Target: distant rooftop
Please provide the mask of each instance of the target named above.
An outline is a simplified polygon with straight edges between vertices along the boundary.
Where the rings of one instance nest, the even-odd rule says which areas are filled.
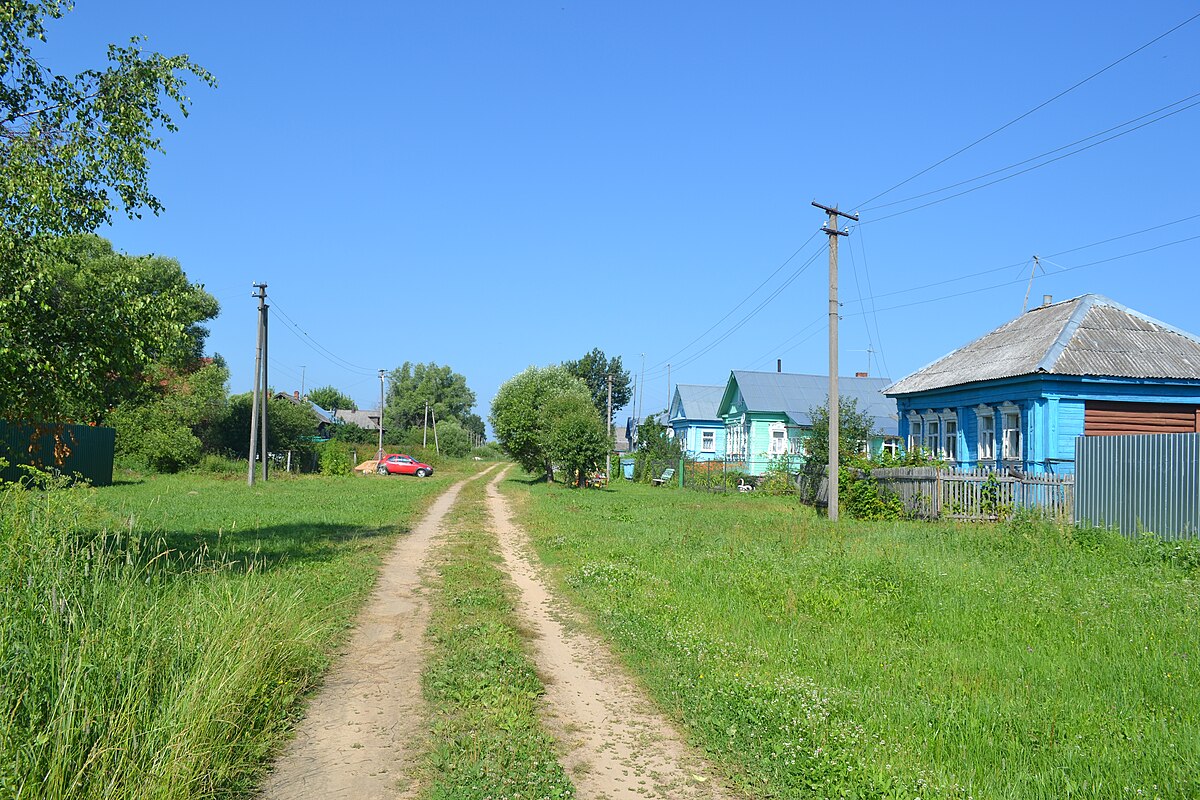
[[[731,374],[736,380],[748,411],[767,412],[784,412],[796,425],[811,426],[811,409],[828,405],[829,377],[824,375],[745,371],[735,370]],[[855,399],[858,410],[871,416],[876,430],[885,435],[896,435],[898,430],[897,403],[881,393],[892,381],[888,378],[852,377],[838,376],[839,394],[846,399]]]

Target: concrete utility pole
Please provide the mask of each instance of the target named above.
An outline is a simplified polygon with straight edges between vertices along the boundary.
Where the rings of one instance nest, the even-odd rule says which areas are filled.
[[[268,402],[270,397],[268,376],[269,356],[269,330],[268,326],[269,318],[269,306],[264,303],[262,307],[263,354],[262,367],[261,416],[260,440],[261,444],[261,479],[265,482],[268,478],[268,463],[269,459],[268,440]]]
[[[256,456],[258,435],[260,387],[265,394],[265,387],[262,379],[263,373],[265,340],[266,284],[252,284],[259,291],[251,296],[259,299],[258,316],[256,331],[256,356],[253,383],[248,466],[248,486],[253,486],[255,481]],[[264,447],[264,470],[266,457]]]
[[[837,218],[841,216],[857,222],[858,216],[840,212],[836,206],[830,207],[813,201],[812,205],[826,212],[828,216],[827,224],[820,229],[829,235],[829,428],[828,443],[829,451],[828,480],[828,519],[835,522],[838,518],[840,396],[838,386],[838,327],[839,313],[838,290],[838,237],[848,233],[838,229]]]
[[[422,445],[423,449],[427,447],[429,410],[429,404],[427,400],[425,403],[425,408],[423,418],[423,440]]]
[[[382,460],[383,452],[383,435],[384,427],[383,423],[384,409],[384,383],[385,369],[379,369],[380,389],[380,400],[379,409],[380,407],[379,422],[378,441],[377,460]]]

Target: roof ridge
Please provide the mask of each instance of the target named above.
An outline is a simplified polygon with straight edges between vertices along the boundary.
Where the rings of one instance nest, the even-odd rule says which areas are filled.
[[[1097,301],[1109,301],[1104,296],[1092,294],[1086,294],[1067,302],[1077,302],[1078,304],[1070,316],[1065,320],[1059,333],[1036,366],[1035,371],[1042,372],[1052,372],[1055,364],[1065,350],[1081,324],[1093,307],[1098,304],[1110,304]]]

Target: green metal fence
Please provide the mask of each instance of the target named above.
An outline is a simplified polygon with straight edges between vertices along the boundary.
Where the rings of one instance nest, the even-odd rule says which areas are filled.
[[[26,474],[20,465],[28,465],[67,476],[78,476],[94,485],[103,486],[111,485],[114,460],[115,430],[111,428],[50,423],[35,424],[23,423],[10,423],[0,420],[0,457],[9,463],[0,473],[0,480],[14,482],[21,480]]]

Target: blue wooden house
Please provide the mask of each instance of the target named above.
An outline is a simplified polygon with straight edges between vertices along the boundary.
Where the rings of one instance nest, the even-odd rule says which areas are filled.
[[[686,456],[697,461],[719,460],[725,458],[725,422],[716,412],[724,391],[725,386],[715,386],[680,384],[675,389],[668,413],[668,423]]]
[[[1059,303],[1047,302],[886,388],[886,394],[897,399],[901,435],[909,448],[921,447],[960,467],[1004,468],[1037,473],[1073,473],[1076,436],[1200,432],[1200,338],[1098,295],[1090,294]]]
[[[804,462],[807,451],[806,442],[811,430],[811,410],[828,404],[829,376],[734,370],[727,382],[716,412],[726,427],[726,460],[742,462],[746,471],[754,476],[763,474],[772,460],[784,456],[788,458],[792,469],[798,469]],[[839,393],[845,399],[855,399],[858,410],[872,416],[876,435],[862,446],[874,454],[886,448],[894,451],[898,440],[896,403],[882,393],[890,378],[839,377]]]

